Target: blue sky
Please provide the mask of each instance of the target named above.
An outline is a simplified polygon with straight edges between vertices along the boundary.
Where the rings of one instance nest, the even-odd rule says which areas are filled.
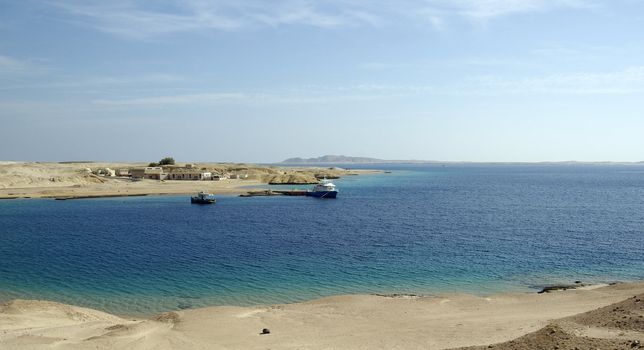
[[[71,1],[0,1],[0,160],[154,160],[170,154],[179,160],[271,162],[290,157],[341,154],[392,159],[418,159],[464,161],[644,161],[644,2],[633,0],[413,0],[385,1],[331,0],[323,1],[295,0]]]

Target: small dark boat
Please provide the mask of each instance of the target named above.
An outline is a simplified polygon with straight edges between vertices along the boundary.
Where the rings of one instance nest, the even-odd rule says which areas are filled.
[[[191,203],[194,204],[213,204],[217,201],[216,200],[213,195],[210,194],[205,192],[199,192],[196,196],[192,196],[191,199]]]

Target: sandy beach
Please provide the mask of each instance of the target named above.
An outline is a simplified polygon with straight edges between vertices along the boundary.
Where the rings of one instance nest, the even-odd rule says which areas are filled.
[[[404,296],[350,295],[329,297],[302,303],[253,307],[213,307],[164,313],[148,319],[123,318],[98,311],[46,301],[15,300],[0,306],[0,348],[7,349],[289,349],[445,349],[474,346],[501,349],[563,349],[586,348],[591,345],[598,349],[626,349],[639,348],[644,340],[644,281],[539,294],[503,294],[484,297],[460,294],[435,296]],[[270,329],[270,334],[260,334],[264,328]]]
[[[237,172],[247,174],[247,179],[228,179],[221,181],[166,180],[162,181],[149,179],[134,181],[126,177],[109,177],[87,174],[85,169],[109,168],[113,169],[139,167],[146,167],[145,163],[51,163],[29,162],[0,162],[0,199],[25,198],[69,198],[178,194],[193,194],[199,191],[205,191],[215,194],[241,194],[256,186],[271,183],[299,183],[303,185],[317,181],[316,176],[336,177],[372,173],[372,171],[335,169],[316,167],[306,167],[290,168],[243,164],[229,164],[207,163],[195,165],[196,167],[221,172]]]

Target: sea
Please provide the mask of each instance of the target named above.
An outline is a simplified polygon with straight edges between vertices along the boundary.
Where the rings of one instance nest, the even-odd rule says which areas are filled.
[[[436,295],[447,293],[469,293],[484,295],[504,292],[533,293],[545,285],[581,281],[587,283],[644,280],[644,165],[558,164],[447,164],[387,164],[350,167],[380,169],[387,172],[334,179],[340,191],[337,200],[302,197],[254,197],[218,196],[215,206],[191,205],[188,196],[159,196],[85,199],[58,201],[47,199],[17,199],[0,201],[0,301],[15,299],[45,299],[97,309],[121,315],[146,316],[166,311],[220,305],[256,305],[297,302],[341,294],[403,294]],[[280,186],[304,189],[308,186]]]

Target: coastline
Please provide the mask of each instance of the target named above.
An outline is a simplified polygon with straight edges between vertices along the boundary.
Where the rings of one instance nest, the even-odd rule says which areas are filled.
[[[158,180],[146,179],[134,181],[126,177],[108,177],[86,174],[83,169],[137,167],[146,166],[140,163],[70,163],[0,162],[0,199],[38,198],[69,199],[158,195],[174,195],[193,194],[200,191],[207,191],[213,194],[241,195],[262,185],[281,184],[305,185],[317,182],[316,177],[329,175],[330,179],[345,176],[377,173],[377,170],[348,170],[336,168],[306,167],[290,168],[258,165],[205,163],[197,165],[203,169],[216,169],[223,172],[234,171],[250,174],[250,177],[242,179],[228,179],[219,181],[181,180]]]
[[[81,199],[92,198],[125,197],[164,195],[192,195],[200,191],[207,191],[213,194],[223,194],[236,195],[244,193],[249,189],[265,183],[252,180],[231,180],[224,183],[216,183],[200,181],[184,181],[179,183],[175,182],[170,183],[153,180],[142,180],[137,182],[123,182],[122,184],[73,186],[12,188],[0,189],[0,199],[33,199],[37,198],[52,199]]]
[[[0,344],[12,349],[50,348],[99,349],[125,348],[138,349],[202,349],[263,349],[268,348],[291,349],[393,349],[446,349],[470,346],[486,346],[506,342],[531,333],[547,331],[546,336],[567,332],[583,341],[584,337],[593,336],[607,341],[624,343],[642,338],[644,333],[610,328],[603,329],[583,323],[595,316],[605,319],[611,317],[592,311],[627,299],[635,308],[642,306],[632,296],[644,294],[644,281],[561,291],[540,294],[532,293],[499,294],[483,297],[464,294],[452,294],[436,296],[386,295],[341,295],[292,304],[246,307],[220,306],[163,313],[149,319],[122,318],[99,311],[45,301],[30,301],[16,300],[0,306]],[[264,328],[270,329],[270,334],[260,334]],[[494,348],[524,348],[500,345]],[[579,315],[590,311],[590,316]]]

